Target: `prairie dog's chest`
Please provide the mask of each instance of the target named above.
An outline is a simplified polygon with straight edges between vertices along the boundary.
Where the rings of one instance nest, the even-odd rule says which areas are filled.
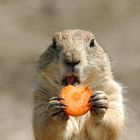
[[[67,123],[67,126],[65,132],[65,136],[66,140],[82,140],[82,139],[86,140],[86,122],[87,116],[85,115],[81,117],[70,117]]]

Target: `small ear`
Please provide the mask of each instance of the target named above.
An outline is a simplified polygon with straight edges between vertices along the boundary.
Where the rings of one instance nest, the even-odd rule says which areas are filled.
[[[60,41],[61,39],[62,41],[62,36],[60,32],[57,32],[57,34],[56,32],[53,38],[53,39],[56,43]]]
[[[52,47],[54,49],[56,49],[56,42],[54,38],[52,40],[52,44],[49,46]]]
[[[85,40],[88,44],[90,42],[93,37],[94,39],[94,35],[90,32],[87,32],[85,36]]]
[[[95,43],[94,39],[91,39],[89,46],[91,47],[95,47]]]

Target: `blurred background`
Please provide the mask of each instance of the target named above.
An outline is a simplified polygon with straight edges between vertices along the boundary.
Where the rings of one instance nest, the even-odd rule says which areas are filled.
[[[94,33],[99,43],[109,54],[111,59],[116,80],[120,81],[125,86],[127,91],[124,95],[126,99],[127,113],[128,115],[127,124],[122,137],[121,140],[138,140],[140,136],[140,83],[140,10],[140,0],[107,0],[109,1],[101,0],[88,0],[84,1],[78,0],[0,0],[0,140],[33,140],[31,120],[32,120],[32,94],[35,63],[39,56],[47,47],[51,43],[51,39],[54,33],[66,29],[79,29],[88,30]]]

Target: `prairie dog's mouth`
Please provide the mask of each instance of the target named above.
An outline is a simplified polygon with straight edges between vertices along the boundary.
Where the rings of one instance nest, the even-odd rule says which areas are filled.
[[[79,77],[74,75],[72,75],[64,77],[63,81],[62,79],[62,84],[65,85],[65,86],[70,84],[71,85],[79,84],[80,82]]]

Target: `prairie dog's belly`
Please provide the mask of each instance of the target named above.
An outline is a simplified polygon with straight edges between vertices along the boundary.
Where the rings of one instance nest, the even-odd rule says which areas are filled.
[[[87,136],[86,133],[86,124],[87,114],[81,117],[70,117],[67,123],[67,125],[64,135],[65,133],[64,139],[69,140],[87,140],[89,139],[85,137]]]

